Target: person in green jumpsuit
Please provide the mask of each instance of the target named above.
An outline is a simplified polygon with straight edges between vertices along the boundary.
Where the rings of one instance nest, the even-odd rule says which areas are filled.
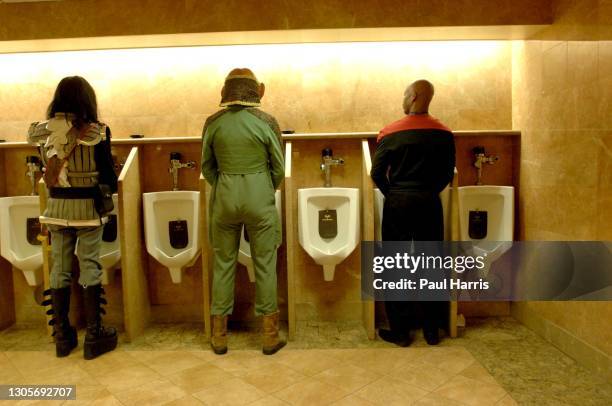
[[[227,353],[227,317],[233,312],[235,272],[242,228],[246,227],[249,238],[256,279],[256,293],[255,314],[263,317],[264,332],[263,343],[263,354],[273,354],[286,344],[279,339],[278,328],[277,284],[276,271],[277,249],[281,242],[280,220],[275,204],[275,191],[280,185],[284,177],[284,166],[279,127],[274,117],[258,109],[265,90],[264,86],[249,69],[233,69],[225,79],[220,106],[225,108],[207,118],[203,132],[202,173],[212,188],[209,204],[209,215],[210,239],[214,253],[212,298],[213,334],[211,345],[215,354]]]

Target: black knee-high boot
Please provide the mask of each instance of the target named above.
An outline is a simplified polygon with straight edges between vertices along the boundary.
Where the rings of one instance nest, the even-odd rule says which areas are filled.
[[[53,335],[55,340],[57,357],[64,357],[70,354],[71,350],[75,348],[78,344],[77,333],[75,328],[70,325],[69,316],[71,287],[65,287],[65,288],[45,290],[44,296],[50,295],[52,297],[43,301],[44,306],[50,305],[53,307],[47,311],[47,315],[52,315],[53,317],[49,324],[53,326]]]
[[[108,303],[103,297],[104,291],[101,284],[84,287],[84,301],[87,329],[84,346],[84,358],[88,360],[93,359],[107,352],[114,350],[117,344],[117,332],[115,328],[109,327],[105,328],[102,324],[101,315],[106,313],[100,305]]]

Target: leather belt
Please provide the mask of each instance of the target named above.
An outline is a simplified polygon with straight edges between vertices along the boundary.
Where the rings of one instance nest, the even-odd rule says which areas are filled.
[[[49,192],[49,197],[53,198],[68,199],[91,199],[95,198],[96,194],[99,193],[97,187],[52,187]]]
[[[81,178],[95,177],[99,176],[99,172],[97,171],[92,171],[90,172],[68,172],[67,177]]]

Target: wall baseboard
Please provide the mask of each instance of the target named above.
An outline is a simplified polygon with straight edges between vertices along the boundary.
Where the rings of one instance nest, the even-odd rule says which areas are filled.
[[[602,376],[607,380],[612,381],[612,356],[607,354],[599,349],[572,334],[570,331],[544,318],[531,309],[526,306],[513,303],[511,306],[511,315],[516,319],[535,332],[547,341],[573,359],[580,365],[598,375]]]

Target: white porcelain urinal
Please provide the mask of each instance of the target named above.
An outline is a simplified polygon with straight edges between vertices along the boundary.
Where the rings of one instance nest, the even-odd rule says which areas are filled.
[[[382,223],[384,203],[385,198],[381,191],[376,187],[374,190],[374,209],[375,231],[375,241],[382,241]],[[451,189],[449,184],[440,194],[441,204],[442,202],[445,236],[445,240],[449,240],[449,231],[446,225],[449,218],[450,198],[451,196],[450,191]]]
[[[250,243],[246,240],[245,235],[245,230],[244,226],[242,231],[238,256],[238,262],[245,266],[247,269],[248,275],[250,282],[255,282],[255,274],[254,267],[251,255]],[[282,218],[281,213],[282,209],[281,192],[280,190],[275,190],[275,205],[278,212],[279,219],[282,226]]]
[[[197,259],[200,253],[199,225],[199,191],[166,191],[165,192],[143,193],[145,236],[147,250],[150,255],[169,269],[173,283],[180,283],[182,278],[182,268],[192,265]]]
[[[487,275],[490,264],[511,248],[513,239],[514,217],[514,188],[510,186],[465,186],[458,188],[459,202],[459,216],[462,241],[473,241],[473,255],[485,256],[485,268],[480,272],[482,277]]]
[[[304,249],[314,260],[318,264],[323,266],[325,281],[331,281],[334,277],[335,266],[341,262],[353,252],[360,240],[360,222],[359,189],[353,188],[318,188],[298,189],[298,220],[299,242]]]
[[[38,196],[17,196],[0,198],[0,254],[16,268],[22,271],[29,286],[37,286],[42,284],[42,249],[36,237],[38,233],[40,209]]]
[[[108,215],[116,217],[111,221],[116,223],[113,225],[108,225],[104,227],[111,227],[116,228],[116,233],[115,238],[111,241],[107,241],[103,240],[100,251],[100,262],[102,266],[102,285],[108,285],[113,279],[114,271],[119,268],[121,256],[120,245],[119,225],[118,204],[118,195],[114,193],[113,197],[114,207],[113,211]]]

